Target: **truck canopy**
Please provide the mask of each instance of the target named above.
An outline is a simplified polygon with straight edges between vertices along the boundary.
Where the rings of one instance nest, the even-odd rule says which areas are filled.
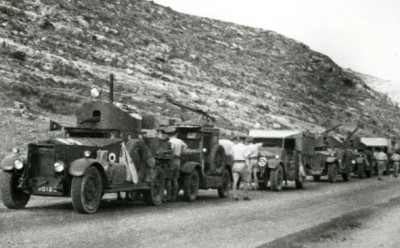
[[[389,139],[383,138],[361,138],[361,142],[364,146],[369,147],[388,147],[390,146],[390,142]]]

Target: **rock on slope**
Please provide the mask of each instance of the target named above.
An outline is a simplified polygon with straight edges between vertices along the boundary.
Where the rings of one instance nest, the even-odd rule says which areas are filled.
[[[398,132],[396,125],[400,119],[397,107],[387,98],[371,89],[354,73],[345,71],[333,62],[329,57],[309,49],[306,45],[271,31],[257,29],[219,21],[182,14],[148,1],[117,0],[113,1],[87,0],[2,0],[0,4],[0,51],[2,58],[0,65],[1,81],[0,103],[6,107],[15,100],[23,101],[32,111],[48,111],[61,114],[72,114],[79,103],[87,100],[86,92],[93,85],[104,86],[109,74],[114,72],[117,82],[117,100],[124,103],[133,104],[143,113],[153,113],[165,117],[179,117],[181,110],[165,102],[164,94],[168,94],[185,104],[202,109],[218,117],[217,125],[228,129],[245,130],[257,122],[266,128],[318,128],[340,122],[351,123],[354,127],[356,119],[362,121],[365,128],[362,132],[385,131],[390,127]]]

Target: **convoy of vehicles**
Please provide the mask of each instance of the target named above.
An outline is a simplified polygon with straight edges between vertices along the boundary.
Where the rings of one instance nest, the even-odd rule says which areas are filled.
[[[111,76],[109,102],[101,102],[101,89],[91,88],[92,101],[83,104],[76,114],[77,122],[76,127],[63,127],[57,123],[50,121],[50,130],[63,129],[63,136],[28,144],[27,154],[21,154],[18,149],[13,149],[13,153],[5,157],[0,164],[0,188],[3,204],[12,209],[24,208],[32,195],[47,196],[70,197],[74,208],[77,212],[91,214],[96,212],[105,193],[117,193],[122,192],[139,194],[146,204],[158,206],[162,203],[165,195],[164,168],[170,163],[172,156],[170,148],[160,136],[165,127],[155,127],[154,117],[138,115],[113,103],[113,77]],[[284,184],[294,180],[296,188],[304,188],[307,174],[319,181],[321,176],[328,175],[328,182],[335,182],[338,174],[342,175],[344,181],[348,181],[352,172],[360,177],[371,176],[374,166],[373,152],[376,147],[386,147],[386,152],[390,152],[390,140],[381,138],[362,138],[356,141],[357,147],[351,137],[358,130],[358,126],[344,141],[328,134],[329,130],[317,137],[311,133],[292,130],[250,130],[248,136],[252,138],[254,143],[262,143],[259,153],[267,157],[267,164],[260,164],[260,169],[257,175],[259,184],[263,188],[269,187],[274,191],[281,191]],[[200,110],[182,105],[168,98],[169,103],[199,113],[204,117],[202,121],[173,123],[177,136],[189,146],[181,155],[181,167],[179,181],[184,197],[188,201],[193,201],[197,198],[199,189],[216,189],[220,198],[228,197],[231,186],[232,176],[231,169],[232,159],[220,143],[220,131],[211,122],[215,122],[215,118]],[[152,136],[147,134],[152,132],[158,135]]]

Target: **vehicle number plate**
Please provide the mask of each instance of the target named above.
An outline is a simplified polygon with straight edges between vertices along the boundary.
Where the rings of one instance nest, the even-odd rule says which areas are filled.
[[[54,187],[39,187],[38,190],[40,192],[58,192],[52,188]]]

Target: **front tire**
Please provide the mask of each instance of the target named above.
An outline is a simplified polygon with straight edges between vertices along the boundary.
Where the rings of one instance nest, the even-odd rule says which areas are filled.
[[[184,177],[184,186],[183,184],[184,190],[184,196],[186,200],[190,202],[194,201],[197,197],[199,189],[199,175],[197,171],[195,170],[190,174],[186,174]]]
[[[150,190],[148,190],[144,191],[143,196],[143,201],[144,201],[146,205],[157,206],[162,204],[162,201],[164,196],[165,182],[162,172],[160,168],[159,167],[156,171],[156,175],[155,179],[150,182],[151,187]]]
[[[337,164],[335,163],[333,163],[328,165],[328,181],[331,183],[335,183],[337,179],[336,180],[337,174]]]
[[[222,181],[222,186],[218,188],[218,194],[220,198],[225,198],[229,196],[231,182],[230,177],[229,171],[226,169],[225,169],[221,177]]]
[[[7,208],[12,209],[21,209],[25,207],[28,202],[30,198],[30,194],[28,194],[21,189],[18,188],[19,180],[22,176],[12,172],[6,172],[4,171],[0,173],[0,178],[1,196],[3,203]]]
[[[100,203],[102,195],[102,179],[99,170],[95,167],[89,167],[83,176],[77,177],[73,177],[71,187],[71,193],[72,203],[74,208],[78,213],[91,214],[96,212]]]
[[[282,190],[283,180],[283,171],[282,166],[279,165],[276,169],[272,170],[271,169],[270,178],[270,183],[272,191],[280,191]]]

